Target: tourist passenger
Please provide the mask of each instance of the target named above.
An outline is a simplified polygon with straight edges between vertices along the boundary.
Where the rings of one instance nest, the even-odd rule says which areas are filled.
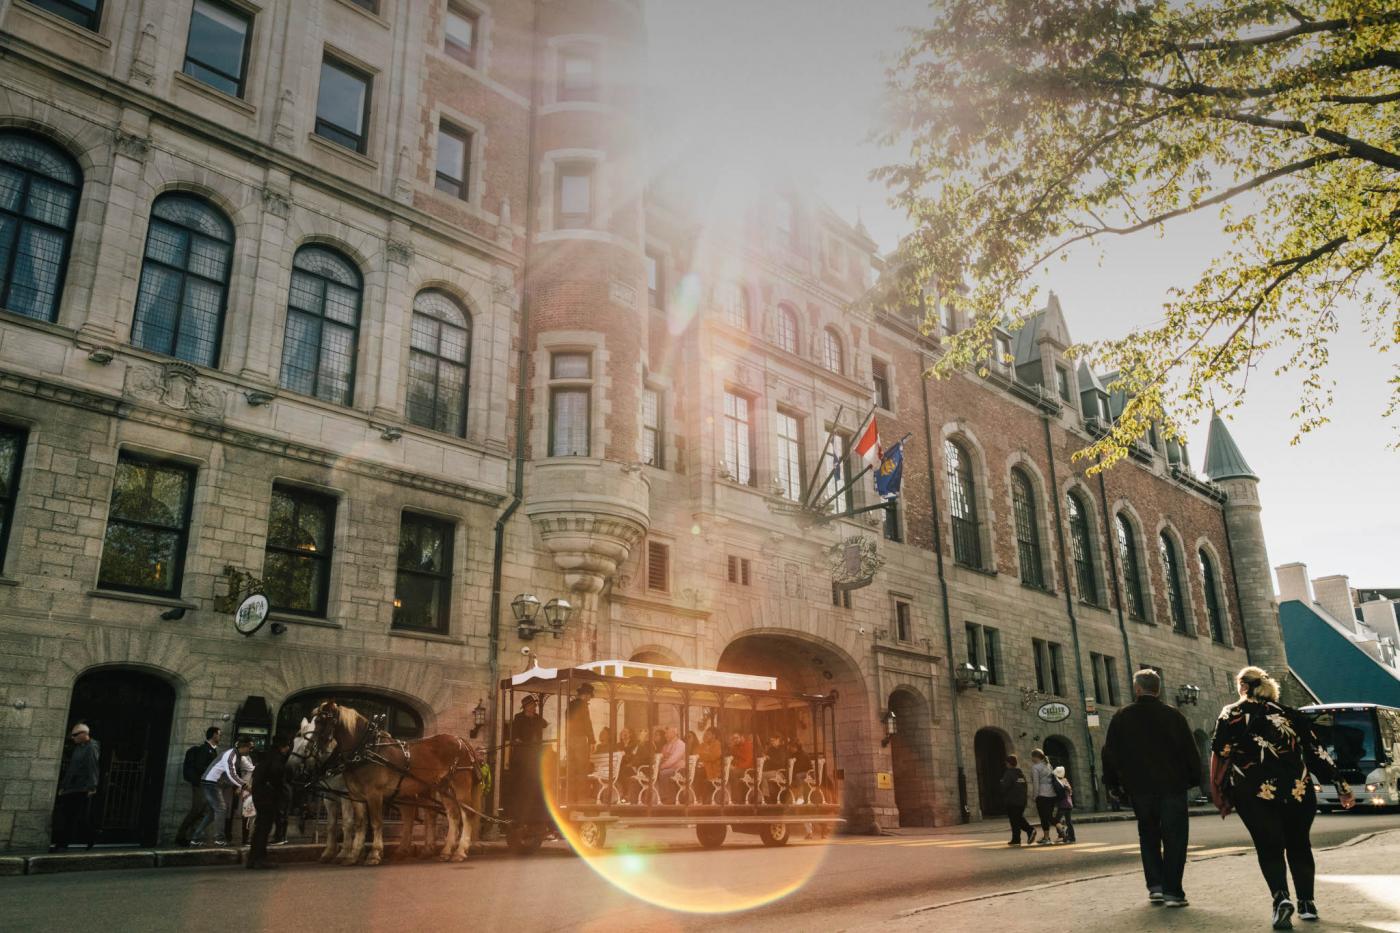
[[[786,780],[787,774],[788,754],[786,742],[780,734],[775,733],[769,736],[769,742],[765,752],[765,761],[761,787],[762,791],[761,796],[763,802],[776,803],[778,795]]]
[[[207,803],[201,785],[202,776],[218,754],[218,745],[221,739],[221,727],[211,726],[205,730],[205,741],[187,748],[182,765],[182,778],[191,788],[191,806],[176,832],[176,845],[186,846],[190,843],[191,833],[207,809]]]
[[[1136,816],[1144,874],[1150,903],[1182,908],[1188,905],[1182,886],[1189,835],[1186,791],[1200,781],[1200,757],[1187,722],[1180,712],[1160,701],[1161,677],[1154,669],[1143,669],[1133,675],[1134,703],[1117,711],[1110,723],[1101,756],[1105,784],[1111,794],[1128,794]]]
[[[74,747],[60,778],[53,822],[51,851],[67,850],[70,839],[82,844],[88,849],[93,848],[96,839],[91,810],[99,782],[100,770],[100,744],[92,738],[89,726],[80,721],[70,729],[69,737]]]
[[[1287,869],[1291,869],[1298,917],[1312,922],[1320,918],[1314,899],[1315,864],[1310,842],[1310,829],[1317,807],[1314,779],[1336,785],[1342,807],[1349,809],[1356,803],[1350,785],[1343,780],[1332,758],[1322,746],[1308,717],[1279,702],[1279,685],[1259,667],[1246,667],[1236,676],[1240,700],[1221,710],[1212,744],[1211,779],[1213,799],[1223,818],[1236,809],[1247,828],[1256,848],[1257,859],[1272,895],[1273,929],[1290,929],[1295,906],[1289,898]]]
[[[1063,766],[1056,766],[1053,772],[1061,788],[1061,792],[1057,800],[1056,819],[1056,827],[1059,841],[1063,843],[1072,844],[1076,842],[1075,829],[1072,820],[1073,798],[1073,789]]]
[[[1006,768],[1000,780],[1000,787],[1003,805],[1009,819],[1012,835],[1008,845],[1020,847],[1022,830],[1026,833],[1027,844],[1035,842],[1036,830],[1026,819],[1024,813],[1028,798],[1028,787],[1025,775],[1018,766],[1017,756],[1009,754],[1006,758]]]
[[[744,781],[744,775],[755,767],[752,738],[735,731],[730,738],[729,753],[732,757],[731,766],[731,799],[736,804],[746,804],[747,786]]]
[[[604,726],[598,733],[597,743],[594,750],[599,753],[612,753],[615,749],[611,731],[608,726]]]
[[[1041,838],[1039,845],[1051,845],[1050,830],[1054,824],[1058,798],[1054,785],[1053,768],[1043,750],[1036,748],[1031,753],[1032,764],[1030,782],[1040,823]]]
[[[661,760],[658,772],[658,787],[664,802],[674,804],[679,786],[673,777],[678,773],[684,774],[687,766],[687,756],[685,743],[680,739],[678,729],[674,727],[667,727],[664,734],[664,744],[661,749]]]
[[[722,765],[723,751],[717,730],[712,727],[705,730],[703,739],[700,743],[696,753],[703,771],[705,779],[710,782],[719,782],[722,777]],[[703,802],[709,802],[709,793],[701,797]]]
[[[286,764],[292,741],[287,736],[277,735],[261,754],[251,775],[251,795],[256,811],[255,824],[251,846],[246,867],[250,869],[274,869],[280,867],[266,859],[269,835],[280,807],[286,782]]]
[[[226,814],[230,811],[231,799],[236,792],[240,799],[246,791],[237,772],[237,755],[249,753],[254,743],[246,736],[239,736],[235,746],[222,754],[211,764],[202,777],[202,786],[208,806],[190,841],[191,846],[203,845],[205,830],[212,824],[215,828],[216,837],[213,841],[216,846],[227,846],[227,837],[224,832]]]

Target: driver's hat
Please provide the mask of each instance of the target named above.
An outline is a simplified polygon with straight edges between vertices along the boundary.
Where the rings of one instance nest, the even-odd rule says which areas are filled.
[[[522,708],[531,705],[538,705],[538,698],[533,694],[528,693],[521,699],[521,704]]]

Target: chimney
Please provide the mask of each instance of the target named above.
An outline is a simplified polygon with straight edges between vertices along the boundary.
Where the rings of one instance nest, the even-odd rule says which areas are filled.
[[[1354,632],[1356,627],[1355,609],[1347,575],[1338,574],[1318,578],[1313,581],[1316,602],[1320,605],[1338,621]]]
[[[1312,603],[1313,597],[1305,563],[1296,562],[1278,566],[1275,570],[1278,583],[1278,597],[1280,602],[1291,601],[1299,601],[1307,605]]]
[[[1377,599],[1368,602],[1364,602],[1360,605],[1365,623],[1371,628],[1377,632],[1382,639],[1388,638],[1395,644],[1400,645],[1400,623],[1397,623],[1396,608],[1396,602],[1388,599]]]

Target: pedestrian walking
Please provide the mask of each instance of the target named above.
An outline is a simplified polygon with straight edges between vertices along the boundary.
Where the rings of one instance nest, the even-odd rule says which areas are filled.
[[[1280,703],[1278,683],[1259,667],[1243,668],[1236,677],[1240,700],[1222,709],[1212,743],[1211,794],[1223,820],[1234,809],[1250,833],[1261,869],[1272,896],[1272,923],[1275,930],[1291,929],[1295,906],[1289,895],[1287,878],[1290,869],[1297,899],[1296,912],[1300,919],[1314,921],[1320,918],[1314,897],[1315,864],[1310,841],[1310,830],[1317,808],[1314,779],[1336,785],[1342,807],[1349,809],[1356,803],[1350,785],[1343,780],[1331,756],[1322,746],[1308,717]]]
[[[69,737],[74,747],[60,778],[53,821],[51,852],[66,850],[71,840],[83,844],[88,849],[93,848],[96,838],[91,812],[100,777],[100,743],[92,738],[89,726],[79,721],[70,730]]]
[[[1071,845],[1076,842],[1075,829],[1072,821],[1073,799],[1073,789],[1071,783],[1066,776],[1066,772],[1063,766],[1058,766],[1052,771],[1061,789],[1057,801],[1057,829],[1060,841]]]
[[[1006,757],[1006,768],[1000,780],[1000,787],[1003,805],[1009,819],[1012,835],[1009,846],[1021,846],[1021,832],[1025,831],[1027,844],[1035,843],[1036,830],[1026,819],[1024,813],[1028,799],[1028,788],[1026,776],[1018,766],[1018,759],[1014,754]]]
[[[207,802],[201,786],[203,775],[217,756],[222,733],[219,726],[211,726],[206,729],[204,741],[192,746],[186,751],[182,766],[182,778],[191,788],[191,806],[176,831],[176,844],[182,846],[189,845],[192,832],[207,810]]]
[[[251,796],[256,814],[251,846],[246,867],[250,869],[274,869],[280,867],[266,859],[270,833],[277,818],[286,786],[286,763],[291,744],[290,738],[279,734],[260,755],[251,774]]]
[[[206,829],[212,824],[215,828],[216,837],[213,841],[215,846],[225,846],[229,842],[225,830],[225,821],[236,793],[240,801],[247,790],[238,776],[237,755],[250,752],[254,743],[247,736],[240,736],[234,746],[216,758],[201,778],[201,787],[204,793],[208,808],[198,824],[190,840],[190,846],[203,846]]]
[[[1036,748],[1031,753],[1032,764],[1030,782],[1040,823],[1041,837],[1038,844],[1047,845],[1052,843],[1050,831],[1055,822],[1058,797],[1054,784],[1053,768],[1043,750]]]
[[[1187,791],[1200,782],[1200,756],[1187,722],[1180,712],[1160,700],[1161,677],[1154,669],[1143,669],[1133,675],[1134,702],[1116,713],[1110,723],[1101,756],[1104,781],[1111,794],[1129,797],[1136,817],[1144,873],[1150,903],[1180,908],[1188,906],[1183,880],[1189,834]]]

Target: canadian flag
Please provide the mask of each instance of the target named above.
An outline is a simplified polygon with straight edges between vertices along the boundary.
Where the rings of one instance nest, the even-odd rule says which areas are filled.
[[[880,443],[876,419],[872,417],[866,428],[859,437],[854,446],[854,453],[863,459],[873,467],[881,462],[883,453]]]

